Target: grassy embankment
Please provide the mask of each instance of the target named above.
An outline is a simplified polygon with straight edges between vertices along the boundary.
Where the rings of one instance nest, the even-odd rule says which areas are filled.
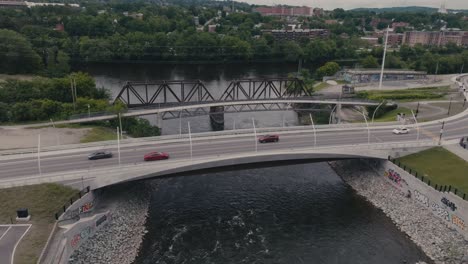
[[[43,184],[5,189],[0,189],[0,224],[10,224],[12,220],[15,224],[16,210],[20,208],[28,208],[32,220],[29,223],[33,225],[20,243],[15,253],[15,264],[25,264],[36,263],[39,256],[46,242],[55,222],[54,214],[59,211],[62,206],[67,203],[72,196],[78,192],[70,188],[56,184]]]
[[[411,117],[412,115],[411,110],[407,108],[403,107],[399,107],[399,108],[393,110],[385,113],[383,116],[374,119],[374,122],[388,122],[397,121],[396,118],[397,114],[399,113],[403,113],[407,116],[405,117]]]
[[[447,150],[441,147],[436,147],[400,158],[399,161],[406,166],[418,172],[418,175],[422,175],[426,178],[430,179],[432,187],[436,184],[441,185],[450,185],[456,188],[461,192],[468,194],[468,162],[464,160]]]
[[[57,125],[57,128],[89,128],[91,129],[84,137],[80,139],[80,143],[86,143],[102,141],[113,140],[117,140],[117,138],[116,131],[106,127],[102,127],[93,125],[79,124],[69,124],[65,125]]]
[[[442,87],[437,87],[415,88],[411,89],[389,90],[384,90],[360,91],[356,93],[357,97],[372,100],[381,101],[385,100],[389,101],[393,100],[406,101],[434,100],[444,98],[448,93],[451,87],[447,86],[440,86]]]

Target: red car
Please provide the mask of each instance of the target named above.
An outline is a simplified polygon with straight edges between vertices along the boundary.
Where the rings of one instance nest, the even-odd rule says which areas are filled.
[[[260,137],[258,138],[260,139],[258,139],[260,143],[277,142],[279,141],[279,136],[277,135],[265,135]]]
[[[144,161],[162,160],[169,159],[169,154],[164,152],[153,152],[146,154],[144,157]]]

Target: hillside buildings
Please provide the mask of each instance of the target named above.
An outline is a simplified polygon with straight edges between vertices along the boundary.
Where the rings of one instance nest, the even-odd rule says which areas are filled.
[[[459,46],[463,46],[468,47],[468,31],[409,31],[404,33],[404,38],[403,43],[408,45],[413,46],[417,44],[433,46],[443,46],[449,43],[453,43]]]

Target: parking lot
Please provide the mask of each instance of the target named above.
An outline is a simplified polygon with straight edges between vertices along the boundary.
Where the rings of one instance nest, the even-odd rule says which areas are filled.
[[[31,226],[30,224],[17,224],[15,225],[0,225],[0,264],[12,264],[14,260],[14,256],[16,248],[21,240],[29,230]]]

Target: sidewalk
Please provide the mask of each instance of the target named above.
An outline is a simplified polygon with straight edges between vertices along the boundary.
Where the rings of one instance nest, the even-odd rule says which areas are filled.
[[[468,149],[466,149],[462,148],[457,142],[457,144],[449,145],[445,145],[444,148],[468,162]]]

